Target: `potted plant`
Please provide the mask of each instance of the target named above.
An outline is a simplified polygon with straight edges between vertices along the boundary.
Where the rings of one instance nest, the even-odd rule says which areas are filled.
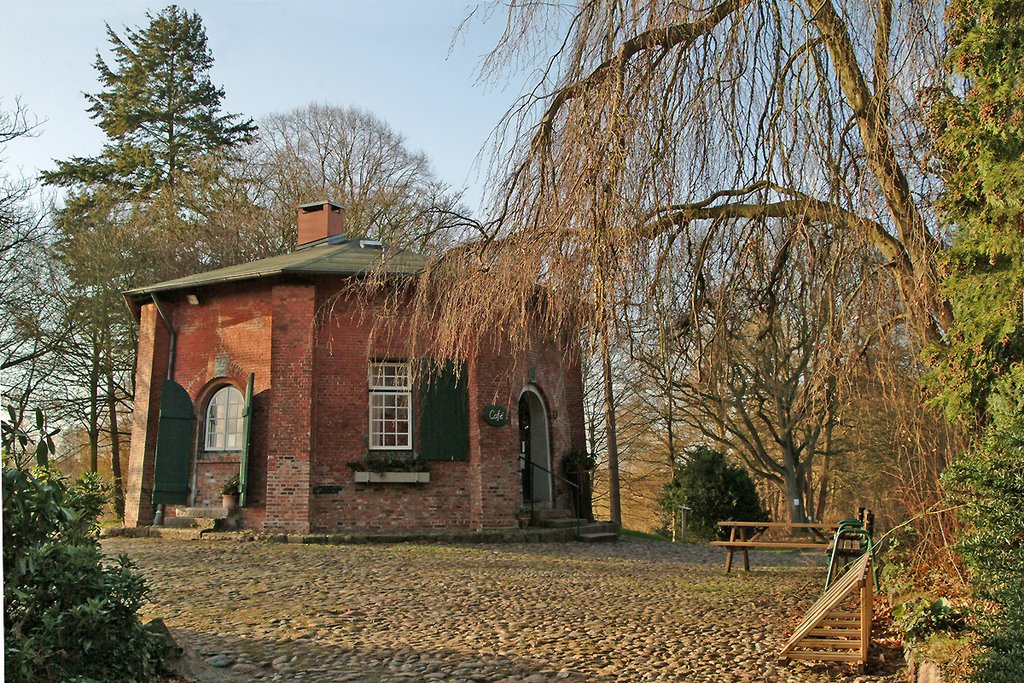
[[[233,510],[238,507],[239,489],[240,483],[237,473],[227,480],[221,485],[220,490],[222,498],[222,507],[228,510]]]
[[[516,518],[520,529],[526,529],[529,525],[532,517],[532,513],[528,507],[523,506],[519,508],[516,514]]]

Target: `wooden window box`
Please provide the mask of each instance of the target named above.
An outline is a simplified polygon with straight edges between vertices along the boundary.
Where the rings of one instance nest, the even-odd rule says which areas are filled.
[[[411,484],[428,483],[430,480],[430,472],[418,472],[396,471],[384,472],[354,471],[355,483],[378,483],[385,484],[389,483],[400,484]]]

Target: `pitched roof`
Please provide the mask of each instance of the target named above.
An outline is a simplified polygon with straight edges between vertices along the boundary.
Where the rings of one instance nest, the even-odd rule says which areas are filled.
[[[162,282],[124,292],[127,299],[136,302],[155,293],[192,288],[221,283],[254,279],[285,274],[310,274],[356,275],[370,273],[382,267],[385,274],[412,275],[422,271],[428,258],[415,252],[401,250],[392,253],[382,248],[381,243],[373,240],[354,238],[348,239],[340,236],[289,253]]]

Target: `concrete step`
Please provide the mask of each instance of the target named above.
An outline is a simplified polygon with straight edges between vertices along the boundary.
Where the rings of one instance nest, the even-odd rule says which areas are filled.
[[[612,532],[594,532],[590,533],[581,533],[579,537],[579,541],[589,543],[598,543],[617,542],[619,539],[619,534]]]
[[[194,528],[196,520],[192,517],[179,517],[169,517],[164,519],[164,526],[168,528]]]

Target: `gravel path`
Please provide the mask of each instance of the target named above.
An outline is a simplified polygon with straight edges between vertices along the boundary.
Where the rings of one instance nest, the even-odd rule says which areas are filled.
[[[820,593],[823,572],[808,557],[779,553],[751,553],[753,572],[724,575],[719,549],[629,540],[617,544],[417,545],[302,546],[251,542],[182,541],[114,538],[102,542],[107,553],[131,555],[145,572],[153,589],[152,602],[144,608],[146,618],[162,617],[177,639],[219,667],[215,681],[334,681],[771,681],[898,680],[855,676],[848,667],[778,661],[776,653],[801,614]]]

